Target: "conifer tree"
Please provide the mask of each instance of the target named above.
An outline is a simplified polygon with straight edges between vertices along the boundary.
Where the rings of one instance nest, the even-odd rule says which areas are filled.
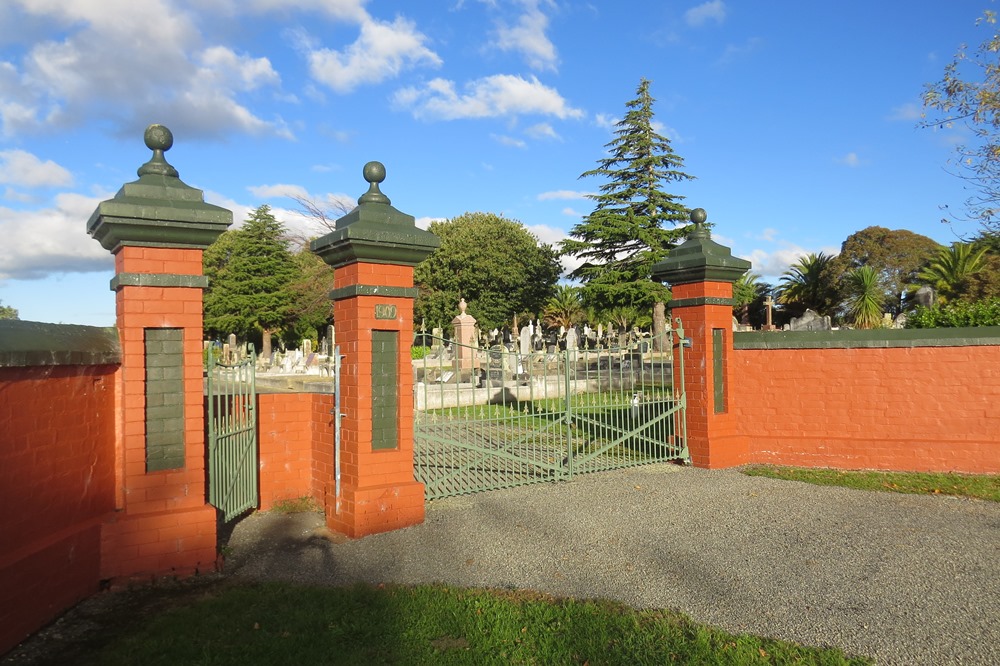
[[[204,257],[205,274],[209,277],[209,286],[204,296],[205,330],[221,335],[233,333],[244,340],[260,333],[262,340],[261,353],[270,355],[271,336],[287,325],[296,299],[291,287],[299,272],[289,249],[284,227],[273,215],[268,205],[263,205],[251,212],[242,228],[226,232],[206,250]]]
[[[598,162],[599,166],[582,174],[581,178],[595,176],[607,180],[591,198],[596,204],[595,209],[574,227],[562,245],[562,252],[583,260],[583,264],[571,273],[570,277],[582,280],[585,305],[607,312],[617,307],[632,307],[649,312],[655,303],[667,300],[670,292],[664,286],[651,280],[651,267],[691,230],[687,227],[688,209],[679,202],[684,197],[664,192],[663,184],[694,178],[682,171],[683,161],[673,150],[669,140],[656,131],[653,120],[653,98],[649,92],[650,81],[642,79],[637,90],[637,97],[628,102],[625,117],[616,124],[615,138],[605,145],[610,155]]]

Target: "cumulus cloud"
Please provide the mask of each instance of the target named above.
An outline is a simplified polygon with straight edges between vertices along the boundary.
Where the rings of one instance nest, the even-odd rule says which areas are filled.
[[[609,114],[597,113],[594,118],[594,121],[597,126],[608,129],[612,128],[619,122],[618,118]]]
[[[540,123],[527,128],[525,132],[529,137],[537,139],[547,139],[560,140],[561,138],[551,125],[547,123]]]
[[[522,140],[505,135],[492,134],[489,136],[502,145],[518,148],[525,148],[527,144]]]
[[[360,34],[357,40],[342,51],[322,48],[311,51],[308,55],[310,74],[318,81],[340,93],[348,93],[363,84],[377,83],[398,76],[402,71],[420,66],[439,67],[442,61],[439,56],[425,45],[427,37],[415,29],[415,24],[399,16],[391,23],[376,20],[366,16],[362,22]]]
[[[0,236],[5,240],[0,246],[0,279],[39,279],[47,277],[53,273],[103,271],[113,267],[113,256],[85,233],[86,222],[104,197],[90,197],[77,194],[64,193],[56,196],[50,207],[29,211],[17,211],[0,206]]]
[[[0,152],[0,183],[26,187],[55,187],[73,185],[73,176],[69,171],[51,160],[43,161],[31,153],[21,150],[6,150]]]
[[[721,23],[725,20],[726,14],[726,10],[725,3],[721,0],[711,0],[686,10],[684,17],[688,25],[698,27],[710,21]]]
[[[423,88],[409,87],[398,90],[393,99],[398,107],[410,110],[414,117],[432,120],[452,120],[466,118],[480,118],[528,115],[549,115],[562,119],[583,117],[583,111],[571,107],[555,89],[546,86],[533,76],[527,79],[514,75],[494,75],[468,82],[462,95],[457,92],[454,82],[439,78],[430,81]]]
[[[839,247],[828,247],[817,250],[807,250],[791,243],[784,243],[780,248],[772,250],[755,249],[746,254],[739,254],[740,257],[748,260],[752,263],[751,271],[760,275],[769,281],[777,281],[784,272],[792,265],[811,252],[823,252],[831,256],[839,253]]]
[[[299,185],[285,184],[274,184],[268,185],[249,186],[247,189],[255,196],[264,199],[269,199],[281,197],[298,198],[309,198],[309,193],[305,188]]]
[[[96,118],[110,123],[121,133],[140,131],[154,118],[189,136],[202,136],[231,131],[291,136],[281,120],[260,118],[238,101],[240,93],[280,84],[280,79],[267,58],[254,58],[217,45],[207,45],[190,12],[178,11],[175,3],[164,0],[147,0],[139,4],[130,0],[79,0],[71,3],[36,0],[12,0],[27,16],[45,21],[58,28],[58,37],[40,40],[24,52],[17,62],[0,63],[0,130],[8,136],[49,126],[66,127],[82,125]]]
[[[525,10],[513,25],[498,21],[495,41],[491,44],[503,51],[512,51],[520,53],[532,69],[556,71],[558,64],[558,58],[555,46],[545,33],[550,19],[539,9],[537,0],[527,0],[523,2]]]

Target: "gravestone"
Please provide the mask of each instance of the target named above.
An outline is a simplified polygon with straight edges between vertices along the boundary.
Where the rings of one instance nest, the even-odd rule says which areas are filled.
[[[788,330],[793,331],[825,331],[832,330],[831,320],[829,316],[821,316],[811,310],[807,309],[805,313],[800,317],[791,319]]]
[[[531,332],[529,327],[522,327],[520,332],[519,349],[521,355],[526,356],[530,354],[532,350]]]

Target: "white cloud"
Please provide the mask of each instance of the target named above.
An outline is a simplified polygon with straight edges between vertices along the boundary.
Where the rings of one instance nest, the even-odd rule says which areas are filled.
[[[614,127],[620,121],[617,117],[607,114],[600,113],[595,115],[594,120],[595,124],[599,127],[610,129]]]
[[[541,201],[548,200],[569,200],[586,199],[591,193],[582,191],[564,190],[556,190],[554,191],[549,191],[538,194],[537,199]]]
[[[426,36],[417,31],[414,24],[402,17],[397,17],[391,24],[366,17],[361,24],[361,31],[357,40],[342,51],[319,49],[311,51],[308,55],[310,73],[316,80],[341,93],[348,93],[363,84],[377,83],[398,76],[402,71],[423,65],[434,67],[440,66],[442,62],[437,54],[425,46]]]
[[[566,231],[562,229],[542,224],[536,225],[525,225],[525,228],[537,238],[540,242],[554,245],[558,245],[561,241],[567,237]]]
[[[238,101],[239,93],[281,84],[268,59],[237,54],[226,47],[204,43],[205,39],[193,21],[194,12],[178,11],[175,1],[149,0],[140,3],[129,0],[78,0],[70,3],[47,0],[14,0],[30,17],[44,20],[58,30],[59,38],[37,41],[18,62],[0,63],[0,125],[7,136],[48,126],[79,126],[97,118],[123,133],[141,131],[153,118],[171,127],[178,135],[201,136],[230,131],[291,136],[282,121],[261,119]]]
[[[393,100],[400,108],[408,108],[416,118],[444,120],[514,116],[532,114],[550,115],[561,119],[582,117],[584,112],[569,106],[564,98],[554,89],[544,85],[534,77],[527,79],[513,75],[494,75],[466,83],[464,94],[460,95],[456,91],[454,82],[438,78],[427,83],[424,88],[409,87],[397,91]]]
[[[519,148],[525,148],[526,144],[524,141],[516,138],[504,135],[490,134],[491,138],[503,145]]]
[[[415,224],[418,228],[427,230],[432,222],[444,222],[448,218],[438,217],[427,217],[423,217],[415,218]]]
[[[36,156],[28,152],[16,149],[0,151],[0,183],[28,187],[51,187],[72,185],[73,177],[67,169],[50,160],[42,161]]]
[[[363,21],[367,16],[364,6],[368,0],[249,0],[225,0],[233,4],[235,10],[250,9],[258,12],[299,10],[314,11],[324,13],[335,19],[347,21]],[[196,3],[201,4],[205,0],[191,0]]]
[[[739,257],[749,260],[752,265],[750,271],[760,275],[768,281],[776,282],[789,267],[811,252],[823,252],[831,256],[839,254],[839,248],[822,248],[818,250],[806,250],[794,244],[784,243],[782,247],[774,250],[754,249],[748,254],[738,254]]]
[[[570,207],[566,207],[561,210],[561,214],[566,216],[575,217],[583,217],[583,214],[576,210]]]
[[[548,139],[561,140],[560,136],[549,123],[540,123],[527,128],[525,132],[529,137],[537,139]]]
[[[0,206],[0,236],[5,240],[0,246],[0,279],[42,279],[56,272],[85,272],[107,270],[113,267],[113,257],[86,233],[86,222],[104,197],[93,197],[64,193],[56,196],[51,207],[29,211],[17,211]]]
[[[249,186],[247,189],[256,197],[264,199],[270,199],[282,197],[297,198],[309,198],[309,192],[303,187],[298,185],[286,184],[274,184],[270,185]]]
[[[710,21],[721,23],[725,20],[726,14],[726,8],[723,0],[710,0],[687,10],[684,15],[685,21],[692,26],[700,26]]]
[[[548,18],[538,7],[537,1],[528,0],[523,3],[525,7],[525,11],[512,26],[502,22],[498,23],[496,39],[492,45],[504,51],[514,51],[522,54],[532,69],[556,71],[558,64],[558,58],[555,46],[545,33],[548,23]]]

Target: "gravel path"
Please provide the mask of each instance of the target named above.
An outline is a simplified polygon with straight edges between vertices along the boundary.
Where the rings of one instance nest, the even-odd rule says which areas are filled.
[[[629,470],[580,476],[568,483],[540,485],[436,501],[428,506],[425,524],[349,542],[327,531],[319,514],[257,514],[239,522],[231,537],[227,572],[238,579],[278,579],[327,585],[352,582],[441,583],[463,586],[527,588],[562,596],[616,599],[636,607],[677,608],[697,620],[733,631],[764,635],[876,657],[879,664],[1000,664],[1000,504],[945,497],[866,492],[745,476],[734,470],[714,471],[659,465]]]

